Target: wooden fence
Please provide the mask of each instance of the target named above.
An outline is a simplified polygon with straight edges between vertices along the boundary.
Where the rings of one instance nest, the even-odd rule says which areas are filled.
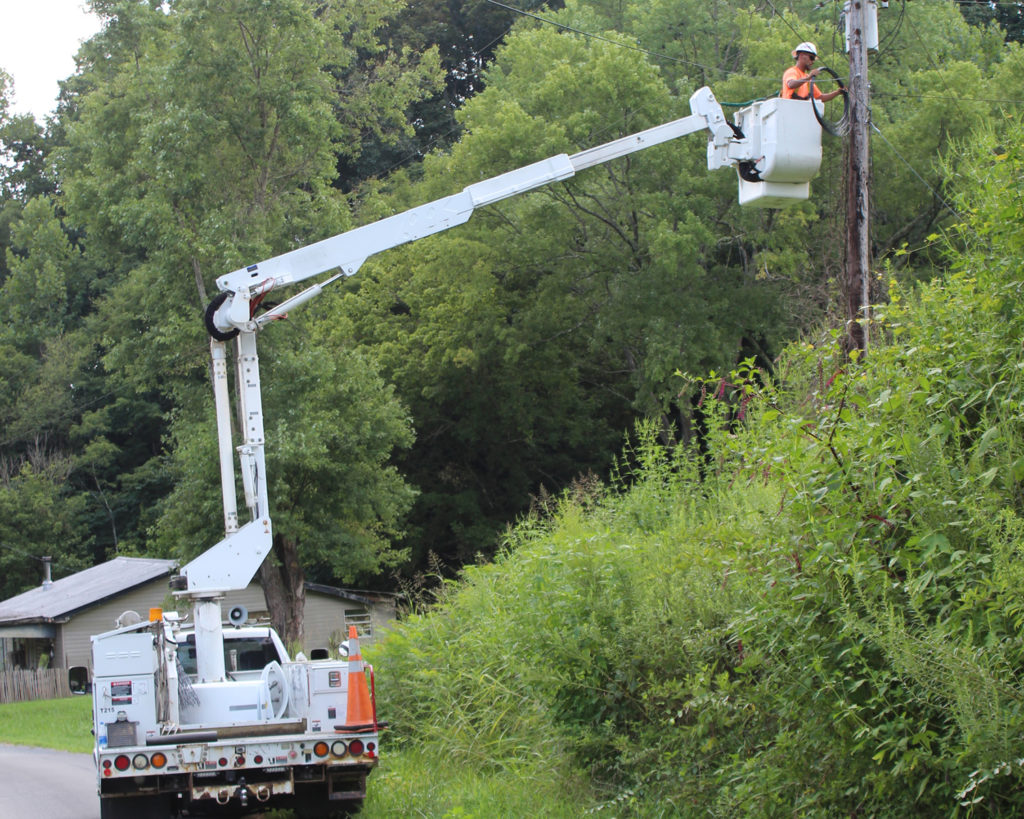
[[[62,698],[71,696],[66,669],[48,669],[0,671],[0,703],[8,703],[21,701]]]

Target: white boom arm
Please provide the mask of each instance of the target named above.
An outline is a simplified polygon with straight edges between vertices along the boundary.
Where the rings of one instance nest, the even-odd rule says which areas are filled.
[[[735,136],[711,90],[705,87],[691,95],[689,116],[572,155],[562,154],[466,187],[461,192],[221,276],[216,282],[222,293],[211,303],[206,319],[211,336],[226,538],[181,569],[192,598],[213,598],[227,590],[246,588],[269,551],[272,535],[267,496],[263,421],[255,333],[264,325],[319,294],[325,285],[356,272],[370,255],[465,223],[477,208],[575,175],[579,171],[707,128],[712,146],[724,146]],[[239,528],[236,506],[225,341],[237,335],[238,420],[244,430],[243,443],[237,447],[250,521]],[[331,270],[339,271],[324,282],[317,283],[257,317],[252,313],[251,301],[270,290],[298,283]]]
[[[250,316],[249,299],[277,288],[298,283],[331,270],[339,271],[339,276],[354,275],[368,257],[380,252],[465,223],[475,209],[572,176],[580,170],[707,128],[715,145],[724,144],[734,135],[710,89],[704,87],[690,97],[692,115],[571,155],[562,154],[466,187],[461,192],[218,277],[217,287],[229,295],[211,315],[212,328],[224,334],[255,330],[319,293],[317,285],[257,317]]]
[[[742,180],[750,177],[758,191],[769,184],[758,176],[764,161],[761,142],[745,137],[739,129],[729,124],[711,90],[705,86],[690,97],[691,115],[575,154],[562,154],[463,188],[461,192],[221,276],[216,282],[221,293],[208,306],[205,318],[211,340],[226,537],[183,568],[176,587],[194,603],[198,673],[202,680],[225,680],[220,602],[225,591],[247,588],[272,546],[264,447],[264,429],[256,339],[257,330],[319,294],[326,284],[356,273],[368,256],[465,223],[475,209],[574,175],[579,171],[705,129],[709,130],[708,169],[738,166]],[[250,521],[238,526],[225,342],[236,337],[237,402],[243,441],[237,449]],[[330,271],[335,274],[305,289],[259,316],[254,313],[253,302],[271,290],[295,284]],[[774,202],[807,197],[805,185],[787,185],[796,192],[773,188]],[[773,139],[778,129],[762,129]]]
[[[722,149],[737,137],[710,89],[704,87],[690,97],[691,115],[575,154],[562,154],[469,186],[455,194],[221,276],[216,283],[222,292],[209,306],[206,318],[212,341],[226,537],[181,570],[192,598],[212,598],[226,590],[246,588],[270,550],[272,534],[267,495],[263,422],[255,334],[265,323],[284,317],[287,312],[319,294],[327,283],[356,273],[368,256],[465,223],[477,208],[575,175],[579,171],[707,128],[710,134],[709,150]],[[235,495],[225,342],[236,335],[240,416],[245,438],[238,451],[250,521],[239,528]],[[303,291],[257,317],[251,309],[252,300],[274,289],[295,284],[332,270],[336,275]]]

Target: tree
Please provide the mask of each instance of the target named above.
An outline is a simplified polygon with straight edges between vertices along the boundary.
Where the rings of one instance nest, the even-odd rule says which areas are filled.
[[[420,61],[388,52],[373,35],[397,4],[332,3],[325,6],[297,0],[273,4],[244,0],[223,4],[184,0],[166,11],[152,4],[112,3],[102,8],[109,21],[95,48],[84,48],[86,66],[61,162],[68,213],[84,229],[87,260],[108,259],[109,286],[94,321],[104,368],[141,398],[171,410],[162,433],[172,450],[143,453],[130,475],[173,474],[177,480],[153,525],[152,543],[158,551],[187,559],[219,538],[220,514],[199,514],[217,506],[217,473],[202,440],[215,440],[209,421],[208,353],[201,319],[216,275],[338,231],[348,220],[344,202],[332,186],[337,155],[355,156],[365,133],[385,139],[408,128],[403,116],[411,101],[431,91],[437,75],[428,53]],[[404,445],[409,433],[404,414],[387,391],[374,387],[372,363],[360,357],[333,369],[297,335],[291,353],[271,337],[264,346],[268,372],[286,359],[291,369],[281,383],[312,384],[320,378],[346,381],[328,390],[306,390],[299,401],[268,394],[268,433],[278,445],[270,459],[283,479],[272,483],[273,503],[281,512],[272,559],[263,570],[264,586],[282,632],[301,639],[300,596],[306,569],[325,580],[381,570],[396,558],[386,539],[407,502],[408,490],[386,462],[392,447]],[[122,459],[99,412],[85,453],[103,474]],[[371,430],[373,413],[380,428],[362,448],[346,449],[333,429],[349,421]],[[275,434],[274,406],[289,418],[288,430],[318,430],[325,443],[298,448],[287,429]],[[341,390],[359,388],[360,417],[330,415]],[[285,451],[324,481],[313,487],[289,474]],[[324,453],[333,453],[358,485],[329,474]],[[329,544],[351,550],[348,560],[327,556]]]
[[[811,9],[798,3],[743,4],[728,0],[656,0],[644,4],[575,0],[540,21],[483,3],[349,3],[96,0],[105,28],[79,51],[79,71],[63,84],[62,106],[42,137],[34,125],[0,132],[6,149],[26,158],[4,189],[4,216],[21,238],[10,250],[9,303],[0,306],[0,409],[7,457],[22,462],[37,439],[74,465],[61,491],[85,498],[74,529],[96,558],[155,549],[184,556],[217,537],[219,514],[202,515],[205,536],[176,537],[168,494],[179,469],[193,498],[215,495],[215,476],[201,474],[195,440],[208,436],[208,353],[199,318],[217,275],[559,151],[580,149],[685,113],[688,93],[707,82],[726,105],[775,94],[796,32],[819,43],[825,63],[845,65],[836,4]],[[379,373],[397,395],[367,401],[389,418],[396,400],[409,407],[420,441],[407,451],[403,425],[393,422],[394,464],[368,450],[353,454],[382,470],[395,464],[421,489],[404,541],[423,562],[431,549],[458,563],[492,547],[496,532],[530,504],[530,497],[606,469],[638,414],[658,418],[664,439],[692,435],[700,422],[676,372],[720,370],[750,356],[768,368],[783,338],[827,324],[838,297],[834,278],[842,260],[842,141],[829,139],[810,201],[782,212],[741,210],[729,174],[706,174],[703,141],[694,136],[479,213],[469,226],[380,257],[316,312],[335,329],[331,347],[354,354],[338,371],[372,393]],[[945,263],[932,238],[950,221],[940,190],[952,172],[937,161],[987,117],[999,128],[998,100],[1022,90],[1021,50],[994,27],[970,26],[951,4],[921,0],[880,13],[882,47],[873,62],[876,254],[906,246],[892,261],[905,278],[929,277]],[[279,383],[335,372],[317,360],[315,344],[276,329],[260,339],[268,370]],[[365,522],[378,545],[403,526],[395,516],[408,493],[381,477],[381,513]],[[390,177],[363,182],[419,151],[456,107],[458,141]],[[309,409],[276,406],[268,378],[269,413],[308,411],[311,420],[332,418],[329,391],[304,390]],[[305,534],[293,552],[325,581],[334,569]],[[320,513],[287,494],[272,499],[296,527]],[[446,60],[447,90],[442,94],[430,42]],[[271,362],[295,355],[290,375]],[[41,305],[52,296],[60,307],[52,317]]]
[[[843,258],[842,140],[825,137],[823,165],[808,202],[784,211],[743,211],[735,202],[735,179],[706,174],[703,140],[680,140],[481,212],[464,228],[386,255],[363,270],[339,308],[351,316],[359,342],[374,351],[410,406],[421,435],[401,465],[422,490],[409,528],[421,556],[432,549],[457,564],[470,559],[539,492],[566,485],[579,473],[603,472],[636,414],[657,417],[666,439],[691,435],[697,421],[675,372],[721,370],[748,356],[767,367],[786,336],[817,328],[841,305],[836,280]],[[443,195],[465,184],[564,150],[571,152],[685,113],[688,93],[707,81],[725,104],[775,94],[797,30],[825,45],[823,58],[841,69],[846,60],[829,11],[804,21],[786,4],[784,20],[738,3],[661,0],[650,4],[569,2],[561,13],[544,13],[563,29],[522,19],[483,76],[485,87],[458,111],[463,137],[451,150],[427,157],[414,184],[401,174],[363,195],[363,220]],[[996,32],[971,30],[953,7],[931,4],[880,18],[886,48],[878,61],[901,60],[876,87],[902,86],[877,98],[876,120],[898,153],[877,142],[876,251],[905,242],[926,247],[900,258],[911,276],[930,275],[942,261],[928,252],[925,238],[949,219],[934,191],[943,183],[935,157],[949,150],[992,110],[967,88],[980,88],[1007,57]],[[614,42],[584,37],[582,30]]]
[[[422,489],[414,522],[416,538],[455,564],[486,550],[496,528],[523,511],[540,486],[562,487],[580,473],[606,471],[634,412],[661,417],[670,436],[679,417],[672,377],[679,368],[701,371],[730,363],[745,338],[771,337],[781,319],[776,285],[756,279],[754,269],[733,266],[708,227],[710,201],[725,181],[707,176],[704,139],[665,145],[482,211],[467,226],[381,258],[353,287],[359,289],[342,308],[356,324],[359,340],[377,353],[413,410],[421,441],[402,465]],[[572,152],[678,116],[678,104],[653,67],[634,51],[530,26],[511,37],[486,75],[487,89],[466,103],[459,115],[467,134],[449,155],[430,156],[424,164],[422,185],[395,193],[404,201],[433,199],[457,186],[563,151]]]
[[[958,0],[958,4],[965,20],[972,25],[981,26],[994,22],[1005,30],[1007,39],[1017,42],[1024,42],[1024,3],[1016,2],[993,2],[993,0]]]
[[[52,202],[47,198],[36,198],[28,202],[12,232],[12,244],[6,254],[9,273],[0,290],[0,313],[6,326],[6,331],[24,351],[38,358],[44,342],[61,334],[81,311],[76,303],[81,294],[75,275],[81,272],[77,259],[79,251],[72,246],[55,214]]]
[[[54,557],[55,576],[61,577],[90,566],[89,554],[75,547],[82,545],[81,533],[76,530],[76,518],[83,500],[69,492],[68,480],[72,464],[66,456],[50,451],[39,441],[23,461],[0,457],[0,583],[0,598],[5,599],[39,584],[42,580],[41,557]]]
[[[288,642],[302,642],[304,579],[351,584],[391,569],[407,555],[393,544],[401,533],[401,521],[413,498],[412,491],[390,462],[393,450],[410,445],[413,432],[406,412],[363,355],[345,350],[334,341],[335,332],[314,316],[278,324],[261,338],[270,505],[274,525],[273,558],[264,562],[259,573],[273,621]],[[209,401],[204,401],[201,422],[174,425],[173,454],[167,464],[173,475],[173,489],[160,506],[156,545],[161,551],[192,557],[223,523],[214,419]]]
[[[342,160],[342,181],[385,176],[397,168],[420,158],[429,151],[454,144],[462,132],[455,113],[468,99],[482,91],[485,85],[484,71],[519,15],[508,8],[482,0],[428,0],[407,4],[390,22],[381,36],[395,47],[418,54],[436,48],[444,75],[444,86],[431,96],[412,105],[410,120],[416,129],[391,144],[372,137],[363,144],[358,160]],[[512,5],[525,12],[562,7],[560,0],[546,4],[539,0],[526,0]]]

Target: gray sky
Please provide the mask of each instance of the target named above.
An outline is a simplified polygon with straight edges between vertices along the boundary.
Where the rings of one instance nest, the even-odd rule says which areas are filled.
[[[21,114],[31,113],[40,122],[54,109],[59,90],[57,81],[65,79],[74,72],[74,55],[82,42],[100,29],[99,20],[86,12],[84,0],[0,0],[0,65],[14,80],[14,112]]]

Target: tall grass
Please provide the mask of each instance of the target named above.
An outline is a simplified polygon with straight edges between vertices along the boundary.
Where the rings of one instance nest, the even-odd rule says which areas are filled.
[[[396,794],[417,792],[443,758],[445,815],[479,815],[481,787],[499,793],[523,771],[544,771],[541,787],[521,791],[545,801],[579,815],[704,816],[919,816],[1020,815],[1024,810],[1024,682],[1024,593],[1024,280],[1021,251],[1024,206],[1017,192],[1024,165],[1024,127],[1010,141],[978,140],[968,211],[974,214],[946,278],[911,293],[892,285],[894,300],[880,319],[868,360],[847,360],[836,342],[787,348],[773,379],[749,366],[705,382],[703,448],[660,448],[653,429],[641,427],[615,486],[570,494],[512,530],[500,558],[442,586],[433,605],[404,622],[376,652],[381,710],[392,721],[401,763],[380,780]],[[506,804],[494,815],[521,815]]]
[[[517,764],[510,762],[499,770],[454,762],[445,756],[442,748],[421,749],[410,748],[396,754],[384,752],[379,768],[369,779],[367,800],[359,816],[369,819],[376,817],[461,817],[465,819],[498,819],[502,817],[550,817],[554,819],[570,819],[581,816],[593,797],[584,778],[568,774],[559,762],[561,755],[556,753],[550,761],[539,760]]]
[[[837,344],[790,346],[772,379],[748,365],[704,383],[702,448],[660,447],[655,429],[642,424],[611,487],[579,486],[514,527],[494,563],[469,567],[367,653],[377,669],[379,711],[392,725],[366,801],[365,816],[638,816],[651,817],[1012,816],[1024,814],[1024,682],[1024,336],[1024,203],[1017,190],[1024,171],[1024,126],[1007,143],[978,139],[971,189],[972,236],[966,230],[949,276],[910,294],[896,286],[867,361],[842,358]]]

